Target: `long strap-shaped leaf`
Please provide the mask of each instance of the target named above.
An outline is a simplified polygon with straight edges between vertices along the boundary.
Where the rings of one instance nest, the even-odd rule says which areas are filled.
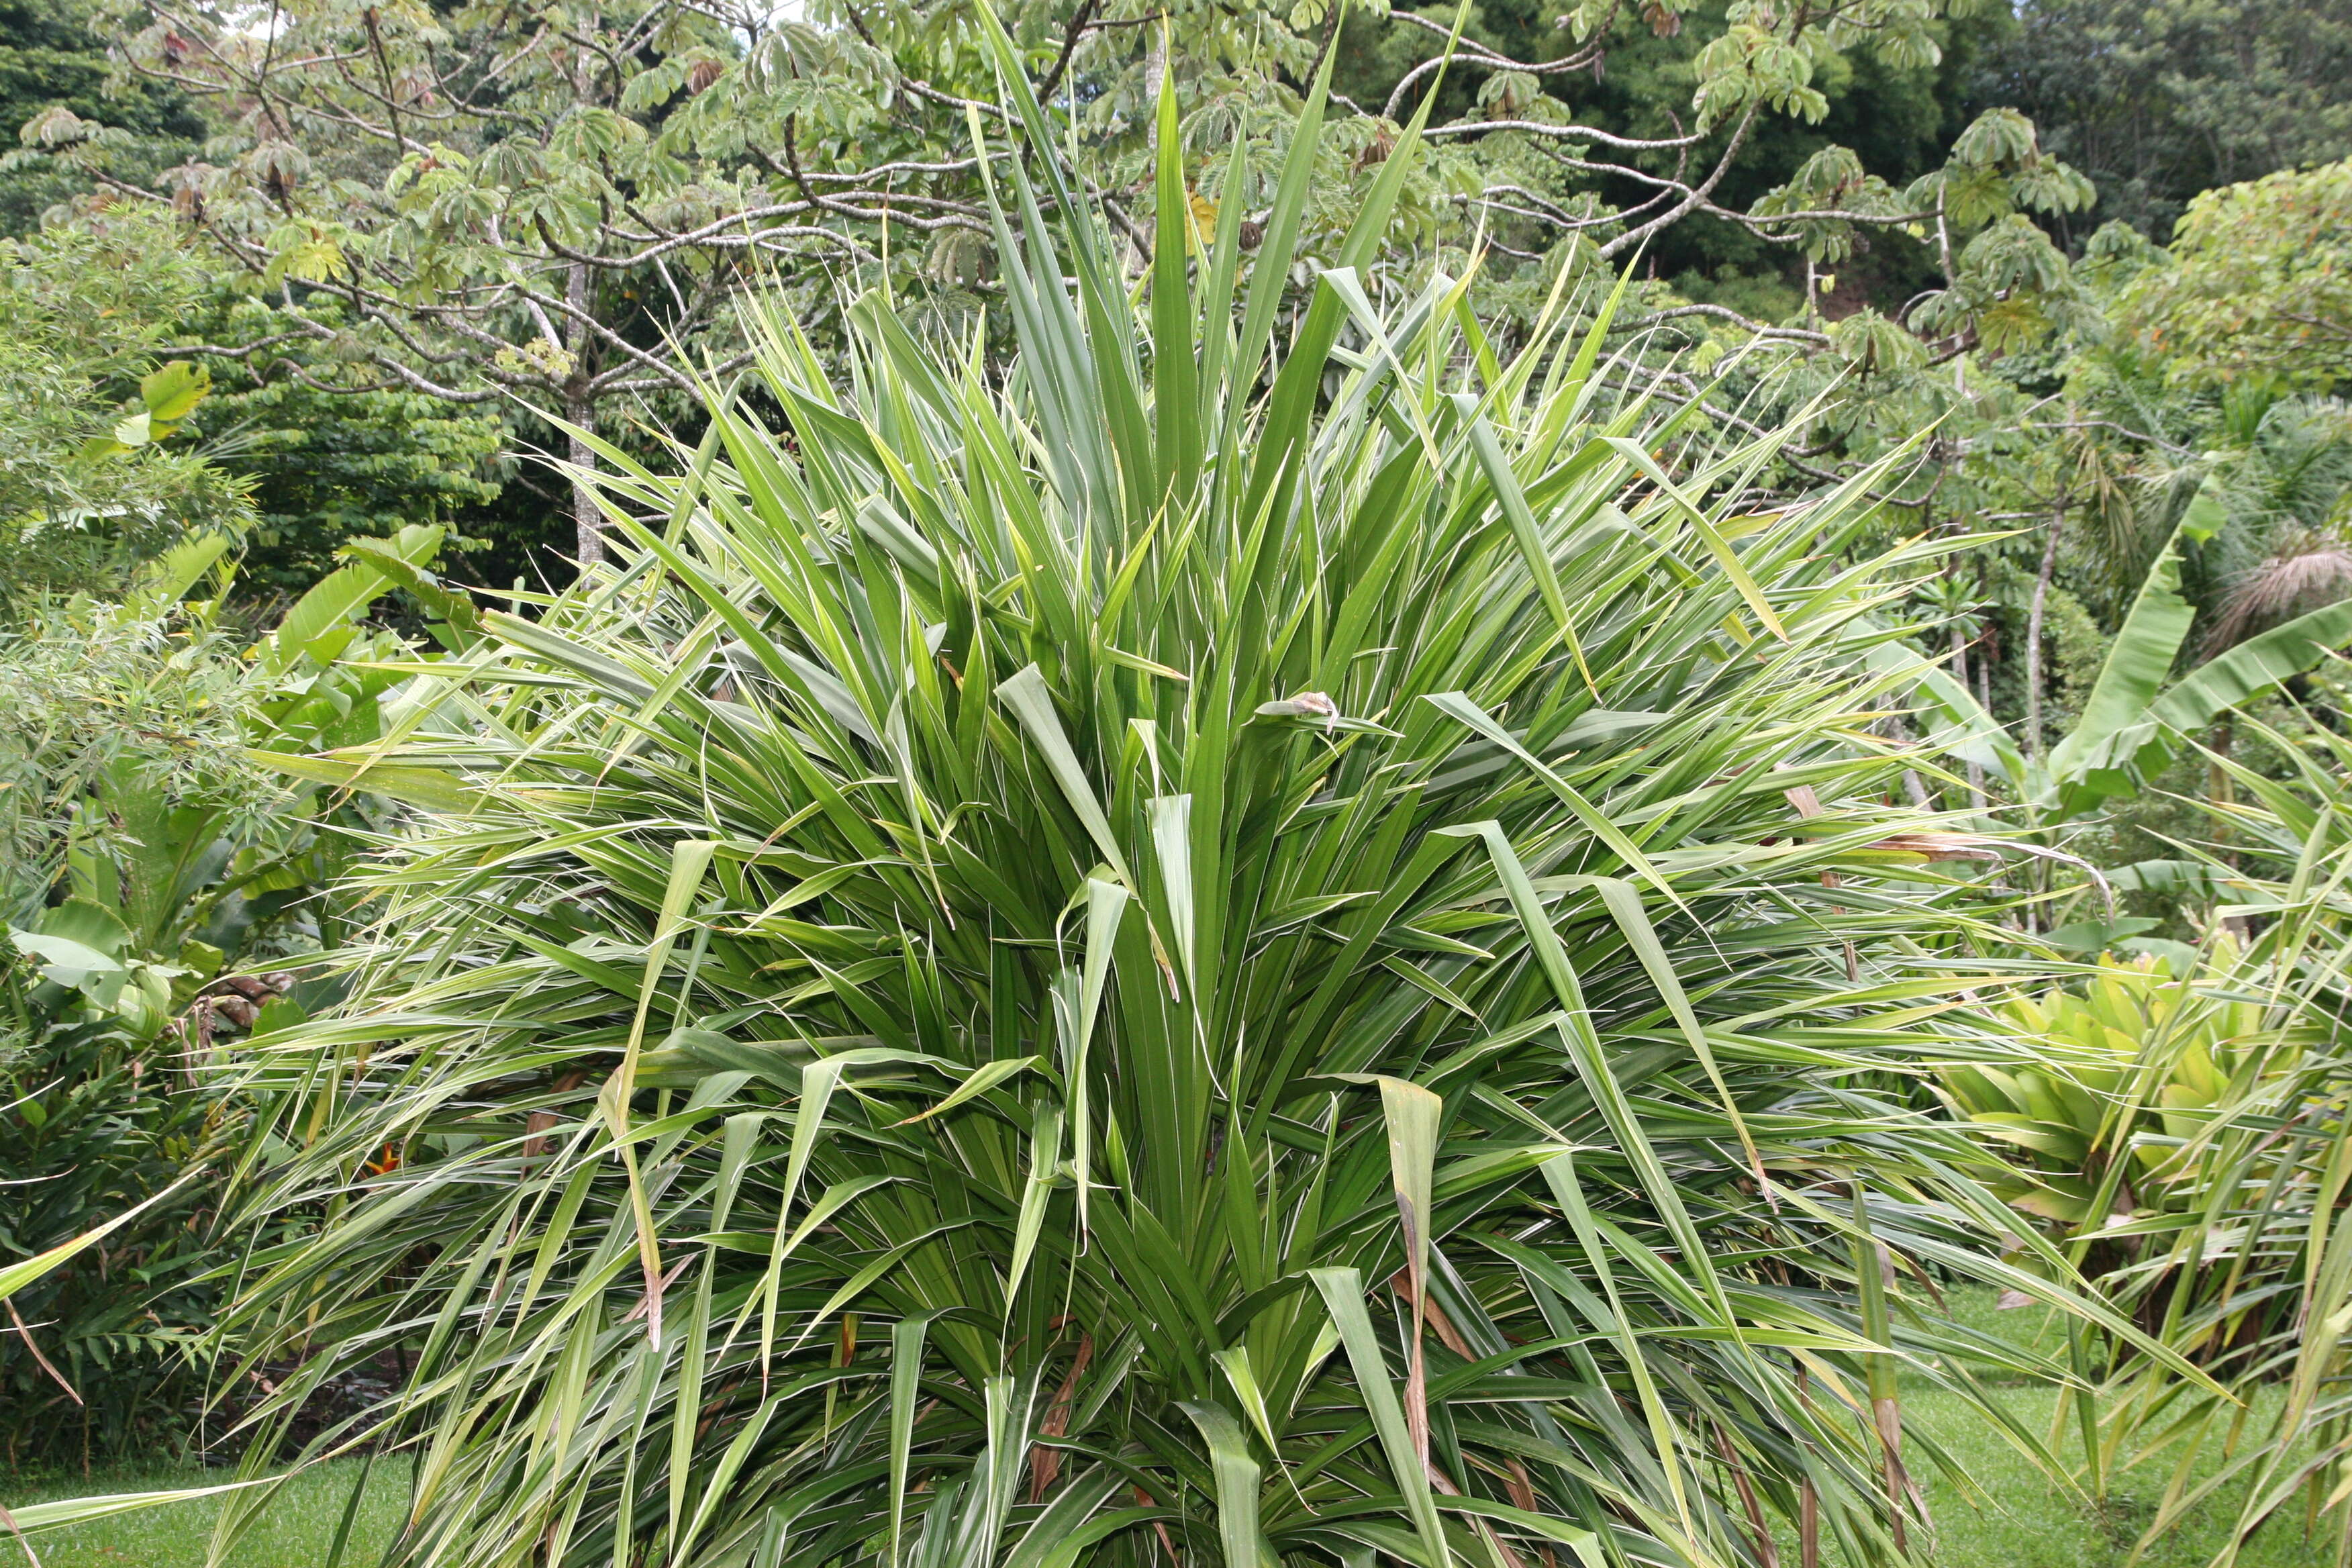
[[[1738,1319],[1674,1181],[1663,1166],[1609,1065],[1578,979],[1538,894],[1499,824],[1489,822],[1442,832],[1483,839],[1524,935],[1563,1013],[1559,1033],[1578,1070],[1621,1144],[1648,1197],[1658,1205],[1666,1228],[1685,1252],[1700,1289],[1727,1332],[1738,1336]]]
[[[996,694],[1018,717],[1076,816],[1105,858],[1130,889],[1135,885],[1118,840],[1061,723],[1042,671],[1033,663],[999,684]]]
[[[1613,878],[1593,878],[1592,882],[1701,1064],[1732,1126],[1761,1192],[1769,1196],[1773,1189],[1752,1133],[1729,1089],[1702,1025],[1635,889],[1627,883]]]
[[[896,1568],[899,1562],[919,1375],[929,1325],[939,1315],[937,1311],[912,1313],[893,1325],[891,1342],[891,1375],[889,1403],[890,1459],[889,1566]]]
[[[1379,1079],[1394,1194],[1403,1236],[1406,1268],[1412,1297],[1412,1332],[1405,1405],[1409,1431],[1420,1467],[1426,1469],[1429,1463],[1429,1424],[1424,1337],[1427,1310],[1428,1263],[1434,1219],[1433,1195],[1434,1161],[1444,1110],[1443,1099],[1425,1089],[1393,1077]]]
[[[1431,1564],[1444,1565],[1451,1559],[1423,1461],[1410,1428],[1365,1305],[1364,1287],[1360,1271],[1351,1268],[1326,1268],[1309,1271],[1349,1355],[1358,1388],[1384,1450],[1391,1477],[1404,1500]]]
[[[1187,1401],[1181,1408],[1200,1430],[1209,1450],[1218,1513],[1218,1527],[1226,1568],[1267,1568],[1272,1559],[1261,1547],[1259,1531],[1259,1466],[1249,1455],[1246,1436],[1231,1414],[1222,1406],[1203,1401]]]

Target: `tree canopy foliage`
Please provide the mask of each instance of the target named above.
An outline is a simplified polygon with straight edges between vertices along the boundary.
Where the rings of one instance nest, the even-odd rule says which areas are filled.
[[[2159,241],[2200,191],[2352,155],[2352,6],[2340,0],[2029,0],[2016,8],[2017,26],[1987,53],[1972,95],[1983,101],[2015,105],[2041,125],[2052,150],[2084,170],[2101,192],[2095,221],[2121,218]]]
[[[60,109],[110,128],[110,164],[128,178],[150,179],[189,155],[206,133],[205,121],[183,96],[166,86],[121,77],[108,52],[108,22],[82,0],[14,0],[0,8],[0,126],[14,131]],[[21,237],[39,227],[45,214],[87,194],[89,181],[79,170],[59,167],[39,153],[13,149],[0,157],[0,234]]]
[[[945,321],[961,321],[1001,289],[972,137],[1003,117],[1003,71],[1021,71],[1083,152],[1076,176],[1141,257],[1152,221],[1130,195],[1152,157],[1151,101],[1172,83],[1189,184],[1206,206],[1237,202],[1255,232],[1307,78],[1335,47],[1364,100],[1345,99],[1314,175],[1306,254],[1325,257],[1437,70],[1454,21],[1399,9],[1024,5],[1006,11],[1017,59],[991,60],[971,13],[958,5],[822,4],[789,16],[681,5],[404,7],[289,5],[259,29],[241,6],[142,2],[115,8],[129,70],[203,105],[215,130],[201,157],[143,183],[112,167],[117,134],[68,106],[49,110],[26,136],[113,195],[173,206],[270,305],[274,330],[198,352],[249,359],[302,346],[300,378],[319,386],[399,386],[464,404],[517,397],[566,422],[571,462],[594,467],[593,434],[620,435],[614,407],[692,408],[699,375],[728,376],[751,362],[732,306],[748,282],[781,275],[813,331],[838,335],[839,290],[882,283]],[[1828,9],[1585,4],[1551,26],[1523,16],[1461,35],[1428,136],[1433,151],[1400,194],[1399,261],[1484,248],[1481,290],[1517,290],[1530,315],[1559,267],[1620,262],[1688,220],[1709,219],[1749,253],[1862,249],[1864,235],[1916,235],[1909,273],[1944,278],[1935,331],[1963,331],[2020,264],[2011,227],[1978,245],[1991,280],[1969,280],[1970,237],[2006,212],[2072,210],[2088,195],[2018,120],[1979,121],[1949,168],[1929,154],[1948,115],[1940,110],[1863,157],[1808,132],[1793,143],[1777,129],[1824,123],[1862,71],[1916,88],[1937,70],[1965,7],[1853,0]],[[597,519],[578,490],[579,548],[595,552]],[[1610,87],[1614,58],[1633,68],[1628,86]]]
[[[2127,310],[2181,378],[2282,387],[2332,387],[2352,379],[2352,275],[2345,265],[2352,251],[2352,159],[2305,171],[2282,171],[2248,184],[2209,191],[2191,201],[2170,247],[2171,266],[2148,272]]]
[[[173,542],[189,528],[236,526],[247,508],[243,485],[175,440],[209,390],[209,374],[185,360],[159,363],[162,351],[204,286],[203,273],[178,252],[163,215],[130,212],[108,222],[0,241],[0,550],[11,558],[0,591],[10,596],[108,583],[120,567]]]

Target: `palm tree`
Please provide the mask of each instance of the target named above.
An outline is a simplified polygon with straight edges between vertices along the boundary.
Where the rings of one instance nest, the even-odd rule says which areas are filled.
[[[2004,1222],[1958,1131],[1908,1109],[1899,1076],[1927,1058],[1983,1058],[1959,994],[2000,984],[1934,858],[1958,849],[1889,796],[1905,761],[1875,742],[1877,614],[1939,564],[1926,543],[1849,568],[1874,477],[1773,510],[1751,502],[1774,442],[1723,443],[1692,415],[1617,397],[1600,357],[1610,300],[1575,334],[1563,291],[1527,350],[1503,363],[1444,276],[1383,311],[1366,281],[1416,138],[1402,142],[1299,313],[1286,302],[1321,106],[1317,89],[1245,284],[1234,191],[1200,235],[1163,100],[1156,249],[1138,296],[1057,167],[1035,102],[1016,100],[1042,190],[1010,163],[995,243],[1021,354],[1002,375],[867,298],[837,376],[772,312],[753,321],[772,425],[714,387],[709,436],[662,475],[606,452],[616,563],[447,661],[414,666],[398,742],[286,765],[413,802],[419,816],[376,877],[387,912],[341,1016],[257,1043],[251,1088],[268,1107],[246,1219],[298,1222],[256,1265],[228,1332],[251,1364],[303,1358],[268,1411],[282,1423],[325,1378],[390,1352],[410,1359],[405,1386],[308,1451],[395,1433],[415,1456],[402,1564],[1078,1564],[1769,1563],[1834,1542],[1851,1563],[1892,1561],[1915,1522],[1894,1374],[1963,1379],[1922,1269],[1956,1269],[2054,1298],[1991,1256]]]
[[[2224,399],[2223,457],[2209,487],[2213,510],[2223,521],[2208,548],[2207,575],[2220,579],[2216,616],[2207,641],[2224,649],[2284,621],[2352,595],[2352,408],[2335,398],[2278,395],[2252,388],[2232,388]]]

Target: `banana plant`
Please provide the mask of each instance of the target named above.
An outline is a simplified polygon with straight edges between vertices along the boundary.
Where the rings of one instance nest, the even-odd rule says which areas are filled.
[[[2352,640],[2352,599],[2323,606],[2236,645],[2183,674],[2174,675],[2196,615],[2181,593],[2178,530],[2145,577],[2074,727],[2042,755],[2030,754],[1960,682],[1926,660],[1887,647],[1874,655],[1881,667],[1909,684],[1930,748],[1978,765],[2004,781],[2031,828],[2048,828],[2078,818],[2141,789],[2186,743],[2224,714],[2313,666]]]
[[[130,929],[117,912],[96,901],[78,897],[47,909],[34,931],[11,928],[9,935],[18,952],[37,963],[40,984],[24,999],[29,1013],[50,1014],[69,998],[79,998],[99,1016],[110,1019],[137,1039],[152,1039],[167,1028],[173,1014],[173,981],[190,973],[186,967],[148,956],[133,943]]]

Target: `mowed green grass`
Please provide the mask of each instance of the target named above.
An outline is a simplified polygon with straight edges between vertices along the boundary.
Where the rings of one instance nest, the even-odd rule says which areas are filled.
[[[35,1532],[28,1541],[42,1568],[203,1568],[220,1500],[209,1499],[150,1508],[69,1528]],[[364,1464],[355,1459],[324,1465],[288,1481],[229,1562],[236,1568],[324,1568]],[[97,1469],[87,1479],[78,1472],[0,1477],[0,1505],[11,1508],[68,1498],[201,1488],[234,1479],[234,1472],[161,1465],[126,1465]],[[354,1512],[343,1561],[345,1568],[371,1565],[396,1535],[407,1503],[407,1465],[404,1459],[379,1459]],[[0,1562],[25,1563],[24,1544],[0,1538]]]
[[[1974,1486],[1968,1492],[1920,1463],[1934,1522],[1934,1560],[1945,1568],[2123,1568],[2169,1477],[2168,1461],[2127,1469],[2102,1510],[2045,1475],[1958,1398],[1948,1394],[1913,1391],[1906,1403],[1930,1439],[1947,1448]],[[33,1538],[44,1568],[202,1568],[217,1503],[206,1500],[159,1508]],[[322,1568],[361,1472],[360,1462],[344,1460],[298,1478],[286,1487],[231,1562],[237,1568]],[[0,1478],[0,1503],[11,1507],[67,1497],[202,1486],[226,1479],[220,1471],[127,1466],[100,1471],[85,1481],[79,1474]],[[406,1500],[407,1464],[391,1458],[378,1463],[358,1506],[343,1562],[346,1568],[368,1568],[396,1534]],[[2147,1568],[2202,1568],[2224,1544],[2240,1493],[2228,1491],[2139,1560]],[[2238,1558],[2242,1568],[2326,1568],[2336,1561],[2331,1534],[2306,1541],[2296,1527],[2300,1513],[2292,1510],[2256,1536]],[[1995,1314],[1987,1294],[1969,1292],[1956,1303],[1963,1318],[2019,1342],[2055,1349],[2040,1310]],[[2030,1432],[2046,1435],[2058,1395],[2047,1387],[2022,1385],[1998,1388],[1997,1395]],[[1795,1568],[1794,1542],[1783,1541],[1782,1563]],[[2075,1438],[2069,1428],[2065,1458],[2076,1458]],[[1825,1554],[1827,1568],[1838,1568],[1834,1551]],[[0,1552],[22,1550],[0,1541]]]
[[[2168,1451],[2135,1465],[2128,1452],[2102,1507],[2043,1471],[1960,1396],[1914,1387],[1905,1391],[1906,1416],[1918,1423],[1925,1439],[1943,1448],[1967,1481],[1954,1482],[1915,1447],[1910,1457],[1932,1514],[1932,1560],[1945,1568],[2125,1568],[2170,1482],[2177,1455]],[[2201,1568],[2224,1549],[2245,1491],[2242,1485],[2224,1489],[2137,1560],[2137,1568]],[[2284,1510],[2240,1550],[2238,1568],[2333,1568],[2342,1513],[2332,1514],[2312,1539],[2303,1536],[2300,1507]],[[2063,1360],[2064,1333],[2053,1313],[2039,1308],[1996,1311],[1991,1291],[1969,1288],[1955,1292],[1954,1315],[1974,1327],[2055,1360]],[[2049,1440],[2060,1391],[2020,1381],[1997,1381],[1992,1393],[2014,1420],[2037,1440]],[[2070,1418],[2053,1450],[2064,1467],[2080,1466],[2082,1455],[2080,1430]],[[2247,1426],[2250,1436],[2274,1409],[2275,1393],[2259,1400]],[[2209,1453],[2196,1474],[2201,1479],[2217,1468],[2217,1457]],[[1793,1536],[1783,1543],[1783,1564],[1795,1568]],[[1834,1550],[1823,1552],[1826,1568],[1843,1568]]]
[[[1939,1476],[1929,1475],[1923,1483],[1935,1526],[1936,1561],[1946,1568],[2124,1568],[2170,1480],[2170,1456],[2126,1470],[2113,1483],[2104,1510],[2050,1479],[1951,1394],[1923,1394],[1908,1401],[1932,1437],[1951,1453],[1979,1495],[1969,1495]],[[2224,1548],[2244,1489],[2232,1487],[2210,1501],[2137,1559],[2143,1568],[2201,1568]],[[2300,1510],[2288,1510],[2257,1534],[2237,1558],[2241,1568],[2326,1568],[2336,1561],[2331,1524],[2308,1541],[2300,1533]],[[2046,1389],[2002,1389],[1999,1395],[2011,1413],[2037,1436],[2046,1436],[2058,1396]],[[2062,1458],[2070,1465],[2080,1460],[2079,1434],[2069,1425]],[[2340,1514],[2329,1518],[2340,1529]]]

